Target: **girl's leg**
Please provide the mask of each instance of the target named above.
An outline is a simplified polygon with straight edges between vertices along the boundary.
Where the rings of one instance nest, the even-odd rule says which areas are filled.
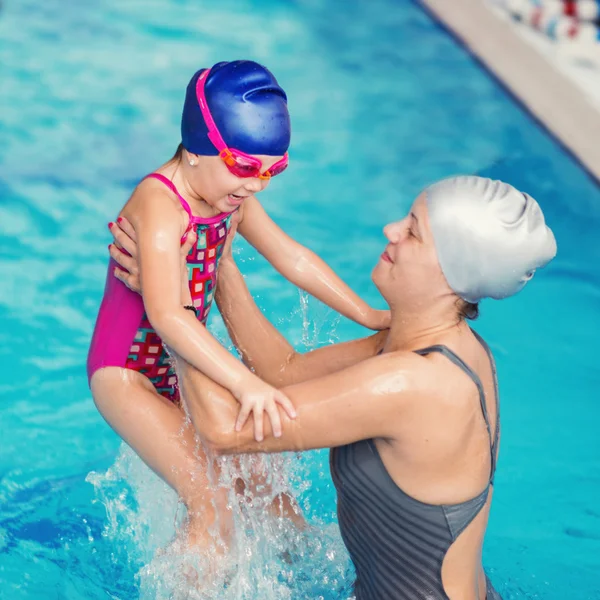
[[[188,510],[187,538],[190,545],[196,547],[213,547],[215,542],[210,533],[215,525],[222,540],[226,542],[230,529],[231,512],[227,510],[227,489],[217,489],[209,474],[209,464],[204,451],[197,441],[193,428],[186,418],[183,410],[158,394],[146,377],[132,370],[115,367],[106,367],[94,373],[90,384],[95,404],[104,418],[113,429],[141,458],[146,464],[178,493]]]
[[[270,496],[272,500],[266,509],[269,514],[277,518],[285,518],[290,520],[297,528],[301,530],[305,528],[307,524],[302,513],[301,509],[293,496],[286,492],[283,492],[273,497],[272,487],[265,473],[260,469],[252,474],[247,481],[239,478],[236,482],[236,490],[239,495],[244,497],[247,491],[253,497],[263,494]]]

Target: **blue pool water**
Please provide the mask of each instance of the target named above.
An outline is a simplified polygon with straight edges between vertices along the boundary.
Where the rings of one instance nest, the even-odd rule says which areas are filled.
[[[177,514],[173,496],[127,451],[118,455],[121,444],[97,413],[90,398],[84,370],[87,347],[102,292],[106,264],[107,222],[114,217],[137,180],[173,153],[178,141],[178,121],[185,83],[197,67],[245,56],[268,64],[288,93],[293,122],[292,167],[262,195],[267,210],[292,236],[321,254],[365,299],[382,305],[368,275],[382,248],[381,226],[403,215],[420,188],[434,180],[455,173],[475,173],[506,179],[538,198],[558,239],[559,255],[520,295],[502,303],[484,303],[478,327],[497,355],[503,404],[503,441],[485,553],[493,581],[506,599],[589,600],[600,598],[600,464],[597,335],[600,330],[600,190],[577,165],[466,53],[413,2],[340,0],[222,0],[218,3],[185,0],[98,0],[93,2],[5,0],[0,11],[0,63],[2,67],[0,103],[0,476],[0,597],[8,599],[120,599],[159,596],[153,552],[170,540]],[[238,242],[239,257],[260,305],[300,349],[362,334],[360,327],[336,319],[315,301],[307,303],[249,248]],[[302,502],[309,517],[325,529],[333,570],[343,575],[348,566],[335,533],[333,493],[324,452],[316,452],[303,460]],[[320,592],[303,596],[341,600],[345,593],[323,578]],[[304,566],[308,574],[321,568],[317,554]],[[211,327],[222,331],[216,314]]]

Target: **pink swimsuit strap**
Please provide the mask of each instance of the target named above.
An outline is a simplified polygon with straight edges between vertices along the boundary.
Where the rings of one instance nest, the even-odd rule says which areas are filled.
[[[188,203],[179,192],[173,182],[163,175],[159,173],[151,173],[143,179],[153,178],[161,182],[173,192],[178,198],[182,206],[189,216],[190,223],[188,228],[188,232],[192,224],[204,224],[209,225],[220,221],[227,217],[230,213],[220,213],[212,217],[206,217],[208,218],[193,215],[190,207]]]

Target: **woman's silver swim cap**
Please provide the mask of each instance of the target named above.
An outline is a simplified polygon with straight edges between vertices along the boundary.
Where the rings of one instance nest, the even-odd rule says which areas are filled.
[[[552,231],[546,226],[543,214],[537,202],[528,195],[503,182],[475,176],[460,176],[440,181],[425,189],[430,225],[440,265],[449,285],[455,293],[466,301],[474,303],[486,297],[498,299],[510,296],[521,290],[537,269],[546,265],[556,255],[556,243]]]

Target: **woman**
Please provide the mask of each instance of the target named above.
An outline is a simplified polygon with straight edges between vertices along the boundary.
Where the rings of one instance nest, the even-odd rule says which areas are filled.
[[[294,403],[298,414],[294,421],[282,414],[283,434],[258,443],[253,439],[251,423],[236,432],[237,405],[231,394],[177,357],[183,395],[195,427],[208,446],[219,453],[295,451],[331,447],[331,471],[338,494],[339,527],[356,569],[356,600],[395,599],[426,600],[474,600],[499,598],[484,572],[480,559],[492,495],[500,429],[495,367],[489,348],[464,320],[477,315],[477,302],[486,297],[503,298],[518,292],[533,275],[554,257],[557,247],[536,200],[504,183],[477,177],[455,177],[430,186],[416,199],[407,218],[384,227],[388,243],[371,276],[391,309],[391,328],[367,338],[322,348],[303,355],[297,354],[255,306],[229,252],[223,257],[217,301],[232,336],[246,363],[266,382],[281,389]],[[122,237],[118,238],[133,255],[136,248]],[[136,266],[125,258],[121,264],[130,269]],[[136,279],[120,274],[133,287]]]

